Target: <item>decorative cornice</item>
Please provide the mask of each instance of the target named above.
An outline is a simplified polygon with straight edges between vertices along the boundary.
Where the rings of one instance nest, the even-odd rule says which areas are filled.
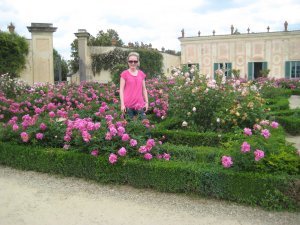
[[[74,33],[77,38],[89,38],[90,36],[90,34],[85,30],[87,29],[78,29],[78,32],[76,33]]]
[[[300,36],[300,30],[296,30],[292,31],[285,31],[271,32],[251,33],[240,34],[230,35],[232,34],[224,35],[216,35],[202,36],[184,37],[180,37],[178,38],[181,43],[188,42],[201,41],[205,40],[207,41],[211,41],[224,40],[224,39],[228,40],[232,39],[233,40],[239,39],[258,38],[266,38],[285,37]]]
[[[31,23],[31,26],[27,26],[28,31],[31,32],[50,32],[52,33],[56,31],[57,29],[57,27],[53,27],[53,24],[51,23]]]

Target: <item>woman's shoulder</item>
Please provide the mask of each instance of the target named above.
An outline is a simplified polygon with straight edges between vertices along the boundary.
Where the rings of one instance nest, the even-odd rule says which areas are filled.
[[[127,69],[123,71],[122,71],[120,75],[120,76],[124,78],[125,77],[128,75],[129,71]]]
[[[144,79],[146,77],[146,75],[142,70],[138,70],[138,73],[142,76],[143,76]]]

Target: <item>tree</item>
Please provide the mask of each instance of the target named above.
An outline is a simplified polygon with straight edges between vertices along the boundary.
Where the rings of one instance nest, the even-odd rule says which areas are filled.
[[[79,62],[78,45],[78,39],[74,39],[74,40],[71,44],[71,60],[68,61],[69,66],[72,73],[76,73],[79,69]]]
[[[54,71],[54,80],[56,81],[66,81],[67,79],[67,75],[69,71],[67,62],[61,56],[57,51],[58,50],[53,49],[53,53]],[[59,79],[61,78],[61,80]],[[60,76],[61,74],[61,77]]]
[[[112,29],[108,29],[107,32],[105,32],[102,30],[99,31],[96,37],[94,37],[92,36],[89,41],[89,45],[96,46],[112,46],[112,42],[113,40],[116,41],[116,46],[120,47],[124,45],[123,41],[119,38],[119,34],[114,30]]]
[[[0,47],[1,45],[0,52],[0,74],[4,74],[7,73],[12,77],[18,77],[23,69],[25,68],[26,61],[26,57],[28,53],[29,49],[29,47],[28,43],[25,38],[20,36],[17,34],[13,32],[13,33],[4,32],[0,31]]]

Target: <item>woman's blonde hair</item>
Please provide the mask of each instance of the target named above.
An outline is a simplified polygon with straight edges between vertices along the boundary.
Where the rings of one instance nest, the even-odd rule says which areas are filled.
[[[135,52],[130,52],[127,57],[127,62],[129,60],[130,56],[134,56],[137,57],[138,63],[137,65],[140,66],[140,62],[139,58],[140,60],[139,53]]]

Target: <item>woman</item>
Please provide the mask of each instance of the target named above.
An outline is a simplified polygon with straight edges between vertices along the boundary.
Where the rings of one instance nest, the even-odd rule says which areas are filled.
[[[134,116],[138,116],[142,119],[146,118],[145,117],[145,113],[149,107],[148,99],[148,95],[145,83],[145,78],[146,76],[144,72],[138,69],[139,63],[139,54],[135,52],[130,52],[127,59],[129,69],[122,72],[120,76],[120,95],[121,109],[122,113],[127,113],[130,118],[133,118]]]

